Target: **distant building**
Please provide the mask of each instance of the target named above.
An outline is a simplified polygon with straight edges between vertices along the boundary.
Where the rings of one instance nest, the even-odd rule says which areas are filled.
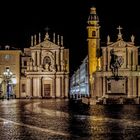
[[[88,97],[89,95],[89,86],[88,71],[88,57],[86,57],[83,61],[79,68],[72,76],[70,80],[70,98],[75,98],[75,99],[83,97]]]
[[[88,70],[88,78],[89,84],[87,85],[89,88],[89,93],[90,97],[94,99],[113,98],[139,98],[140,96],[140,65],[138,65],[138,48],[139,47],[135,46],[134,40],[135,42],[135,37],[132,35],[129,42],[124,41],[123,38],[121,31],[122,28],[120,26],[117,28],[119,32],[118,35],[116,42],[112,42],[110,39],[110,36],[107,37],[107,41],[106,46],[100,46],[100,32],[99,19],[96,12],[96,9],[97,8],[93,7],[90,9],[90,13],[87,24],[88,23],[87,27],[88,35],[87,42],[88,40],[88,67],[86,67]],[[71,84],[70,88],[73,89],[73,84]],[[70,79],[73,79],[73,75],[72,78]]]
[[[6,48],[0,50],[0,96],[3,97],[9,98],[13,97],[20,98],[58,98],[56,97],[61,98],[68,97],[69,81],[69,50],[64,48],[63,43],[63,38],[61,35],[61,39],[58,35],[56,40],[56,37],[54,33],[53,40],[52,42],[50,39],[48,34],[47,32],[43,41],[41,41],[41,37],[40,33],[37,40],[36,35],[31,37],[31,44],[30,48],[24,48],[24,51],[18,50],[13,49],[8,46],[4,47]]]

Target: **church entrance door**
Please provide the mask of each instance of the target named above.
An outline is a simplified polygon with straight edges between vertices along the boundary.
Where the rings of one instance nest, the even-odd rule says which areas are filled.
[[[51,89],[51,85],[49,84],[44,84],[44,96],[45,98],[50,97]]]

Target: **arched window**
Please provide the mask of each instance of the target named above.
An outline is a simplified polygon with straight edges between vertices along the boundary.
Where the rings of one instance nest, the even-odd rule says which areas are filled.
[[[43,61],[44,66],[46,64],[51,65],[51,60],[49,56],[46,56]]]

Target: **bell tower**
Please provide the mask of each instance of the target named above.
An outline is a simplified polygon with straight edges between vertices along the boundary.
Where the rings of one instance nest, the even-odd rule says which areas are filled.
[[[90,94],[92,98],[94,95],[93,90],[94,92],[94,78],[92,76],[95,71],[100,69],[101,66],[100,61],[100,27],[98,23],[99,23],[99,19],[96,12],[96,8],[95,7],[91,7],[90,10],[90,12],[87,23],[88,23],[87,27],[88,39],[87,37],[88,45],[88,59],[89,63],[88,61],[89,67],[89,82]]]

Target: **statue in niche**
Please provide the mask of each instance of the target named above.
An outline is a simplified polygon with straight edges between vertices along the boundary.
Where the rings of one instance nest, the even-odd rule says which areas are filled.
[[[48,71],[49,71],[49,64],[47,62],[45,65],[45,70]]]
[[[46,56],[43,61],[44,69],[47,71],[51,71],[51,60],[49,56]]]

